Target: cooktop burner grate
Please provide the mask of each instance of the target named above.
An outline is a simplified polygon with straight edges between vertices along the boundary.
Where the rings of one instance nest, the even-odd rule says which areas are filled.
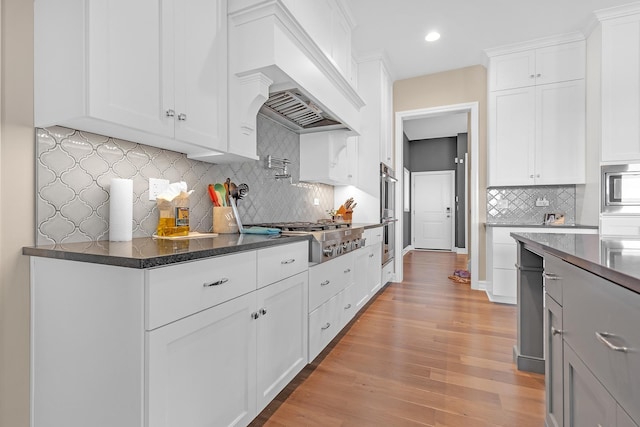
[[[250,224],[256,226],[274,228],[278,228],[284,231],[304,231],[308,232],[341,229],[351,227],[351,223],[319,222],[278,222],[274,223],[270,223]]]

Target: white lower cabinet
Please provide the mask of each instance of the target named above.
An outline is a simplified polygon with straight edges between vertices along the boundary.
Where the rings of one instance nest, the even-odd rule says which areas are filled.
[[[257,322],[257,413],[261,412],[264,408],[304,367],[307,363],[307,358],[308,280],[307,271],[263,288],[257,292],[257,310],[260,317]]]
[[[338,293],[317,308],[309,314],[309,362],[316,358],[320,353],[331,341],[337,335],[341,328],[341,321],[342,299],[343,293]]]
[[[32,298],[32,427],[105,427],[246,426],[284,388],[306,364],[308,359],[308,245],[304,242],[279,246],[281,257],[274,257],[271,249],[249,251],[144,270],[37,257],[31,258]],[[266,275],[273,281],[258,288],[258,278]]]
[[[263,319],[253,319],[252,314],[256,309],[256,298],[254,292],[235,299],[147,333],[147,371],[148,419],[146,425],[156,427],[185,426],[230,426],[247,424],[256,416],[256,324]]]
[[[356,298],[356,302],[358,310],[362,308],[381,287],[382,283],[381,248],[381,243],[376,243],[369,245],[369,238],[366,246],[357,252],[354,260],[356,273],[354,287],[354,291]]]

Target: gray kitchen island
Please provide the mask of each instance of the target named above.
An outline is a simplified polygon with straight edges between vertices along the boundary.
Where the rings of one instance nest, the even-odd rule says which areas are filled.
[[[594,235],[532,233],[511,234],[518,244],[517,268],[518,272],[518,309],[517,342],[514,348],[514,360],[519,370],[546,373],[546,425],[590,425],[637,426],[640,418],[640,330],[637,326],[640,322],[640,240],[605,238]]]

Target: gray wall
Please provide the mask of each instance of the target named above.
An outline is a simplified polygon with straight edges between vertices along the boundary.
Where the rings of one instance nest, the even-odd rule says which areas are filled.
[[[463,159],[467,150],[468,137],[466,133],[456,135],[458,136],[409,141],[405,137],[404,156],[405,166],[412,172],[425,172],[451,170],[455,170],[455,196],[459,199],[455,217],[455,239],[456,247],[461,248],[466,247],[465,234],[466,203],[464,190],[465,186],[465,163],[456,163],[456,158]],[[410,243],[411,231],[409,227],[409,235],[405,231],[404,239],[405,247]],[[405,213],[404,218],[405,224],[411,224],[411,216]]]

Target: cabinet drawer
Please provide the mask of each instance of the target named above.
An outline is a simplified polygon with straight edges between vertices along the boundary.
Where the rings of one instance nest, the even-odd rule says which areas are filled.
[[[330,261],[314,266],[309,269],[309,311],[313,310],[341,291],[347,286],[353,282],[353,251]]]
[[[290,244],[261,249],[257,251],[257,266],[258,288],[262,287],[302,272],[308,270],[308,242],[304,241]]]
[[[640,295],[612,283],[576,267],[568,265],[570,275],[565,273],[563,277],[563,313],[564,339],[570,345],[599,380],[634,420],[640,420],[640,407],[637,400],[640,395],[640,357]],[[627,347],[625,351],[614,347]]]
[[[373,228],[364,230],[363,236],[366,238],[365,246],[371,246],[382,242],[383,238],[382,235],[383,231],[383,227],[377,227]]]
[[[353,318],[357,312],[356,289],[356,283],[348,286],[343,290],[341,294],[342,296],[340,314],[340,329],[344,328]]]
[[[148,270],[145,284],[146,313],[145,326],[148,331],[163,325],[252,291],[256,289],[256,251],[251,251]]]
[[[309,314],[309,362],[316,358],[320,353],[339,332],[341,329],[341,313],[344,294],[339,293],[317,308]]]
[[[563,305],[562,292],[562,287],[563,277],[568,274],[570,274],[570,265],[558,258],[551,256],[545,256],[544,261],[544,284],[546,293],[552,298],[561,306]]]

